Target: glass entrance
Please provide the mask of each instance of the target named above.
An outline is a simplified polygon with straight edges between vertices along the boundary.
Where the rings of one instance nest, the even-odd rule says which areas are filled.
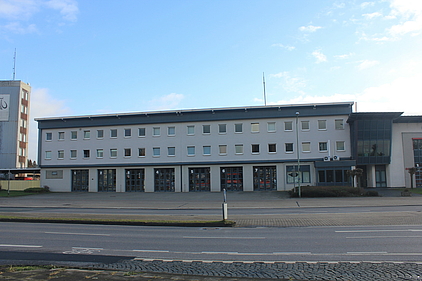
[[[101,192],[115,192],[116,190],[116,170],[114,169],[99,169],[98,172],[98,191]]]
[[[71,188],[72,192],[88,192],[89,188],[89,170],[85,169],[87,170],[73,170],[71,171],[72,175],[72,186]]]
[[[254,190],[265,191],[270,191],[275,190],[277,189],[276,170],[276,166],[268,166],[266,167],[254,167],[253,179],[254,185]]]
[[[175,175],[174,168],[158,168],[154,169],[154,190],[157,192],[174,192],[175,190]]]
[[[128,192],[143,192],[145,191],[144,180],[144,169],[126,169],[125,174],[126,177],[125,182],[125,191]]]
[[[221,187],[221,191],[226,188],[226,191],[243,191],[243,168],[241,167],[222,167],[220,171]]]
[[[210,168],[208,167],[206,168],[189,168],[189,191],[210,191]]]
[[[376,183],[376,187],[387,187],[386,172],[385,166],[383,165],[376,165],[375,168]]]

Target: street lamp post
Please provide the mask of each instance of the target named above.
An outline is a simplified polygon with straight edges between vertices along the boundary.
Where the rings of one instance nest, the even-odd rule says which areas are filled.
[[[299,140],[299,111],[297,111],[296,114],[296,143],[297,149],[296,147],[297,153],[297,174],[298,192],[298,196],[301,197],[301,193],[300,180],[301,180],[300,175],[300,159]]]

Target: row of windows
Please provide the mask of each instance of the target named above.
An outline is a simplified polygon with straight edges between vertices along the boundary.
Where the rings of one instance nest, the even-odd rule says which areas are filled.
[[[234,144],[234,154],[244,154],[244,144]],[[228,155],[228,145],[218,145],[218,155]],[[294,153],[294,143],[284,143],[284,149],[285,153]],[[251,144],[251,154],[259,154],[261,151],[261,144]],[[187,156],[195,156],[197,148],[194,145],[186,147]],[[319,152],[328,152],[328,142],[318,142]],[[273,143],[267,144],[267,153],[277,153],[277,144]],[[152,147],[152,157],[160,157],[162,153],[161,147]],[[336,151],[345,151],[345,141],[336,141]],[[311,142],[302,142],[302,152],[311,152]],[[202,148],[202,155],[211,155],[211,145],[204,145]],[[118,156],[118,148],[113,148],[109,150],[109,158],[115,158]],[[167,156],[176,156],[176,147],[167,147]],[[123,153],[124,157],[132,157],[132,148],[124,148]],[[138,148],[138,157],[146,157],[146,148]],[[104,158],[104,149],[96,149],[96,158]],[[65,159],[65,150],[58,150],[57,155],[57,159]],[[70,150],[70,158],[73,159],[77,158],[77,150]],[[83,158],[90,158],[90,150],[83,150]],[[52,159],[52,151],[45,151],[45,159]]]
[[[260,133],[260,122],[250,123],[250,132],[255,133]],[[228,132],[227,128],[227,124],[218,124],[217,128],[218,134],[225,134]],[[344,129],[344,119],[335,119],[335,129],[340,130]],[[276,122],[267,122],[267,126],[266,130],[271,133],[276,132]],[[327,130],[327,120],[318,120],[318,130]],[[284,121],[284,131],[293,131],[293,121]],[[310,131],[310,121],[301,121],[301,131]],[[210,125],[202,125],[201,130],[202,134],[211,134],[212,129]],[[186,135],[195,135],[195,125],[188,125],[186,128]],[[157,126],[158,127],[152,127],[151,136],[161,136],[161,127]],[[176,126],[169,126],[167,129],[167,136],[176,136]],[[243,133],[243,123],[234,124],[234,133]],[[123,133],[123,137],[132,137],[132,128],[124,128]],[[145,137],[147,133],[146,128],[138,128],[138,137]],[[118,138],[118,133],[117,129],[110,129],[109,134],[110,138]],[[83,130],[83,139],[91,139],[91,130]],[[75,141],[78,137],[78,131],[70,131],[70,139]],[[104,130],[98,128],[96,138],[100,139],[104,138]],[[46,140],[50,142],[53,138],[52,132],[46,132]],[[65,140],[65,132],[58,132],[58,140]]]

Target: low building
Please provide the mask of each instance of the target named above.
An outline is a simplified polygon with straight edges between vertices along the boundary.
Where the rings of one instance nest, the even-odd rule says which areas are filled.
[[[217,192],[224,189],[228,191],[286,191],[298,186],[352,185],[348,171],[359,167],[364,171],[360,181],[362,187],[411,187],[411,178],[407,168],[422,166],[422,116],[402,116],[402,112],[359,113],[352,112],[353,102],[319,104],[263,106],[97,115],[37,119],[39,130],[39,164],[41,168],[41,184],[49,187],[53,191],[69,192],[73,191],[96,192],[102,191],[121,192]],[[416,186],[422,187],[422,173],[418,170],[414,177]]]

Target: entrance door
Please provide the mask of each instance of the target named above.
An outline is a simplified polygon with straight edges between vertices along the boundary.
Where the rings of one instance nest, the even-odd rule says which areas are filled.
[[[385,165],[376,165],[375,168],[376,183],[376,187],[387,187],[386,172]]]
[[[144,169],[126,169],[125,174],[125,191],[128,192],[143,192],[145,191],[144,180]]]
[[[241,167],[222,167],[221,170],[220,176],[221,180],[221,190],[226,189],[226,191],[243,191],[243,168]]]
[[[116,170],[114,169],[99,169],[98,172],[98,191],[101,192],[115,192],[116,190]]]
[[[189,168],[189,191],[210,191],[210,168],[208,167],[206,168]]]
[[[153,170],[155,175],[154,178],[154,190],[157,192],[174,192],[175,190],[175,175],[174,168],[157,168]]]
[[[254,186],[254,190],[265,191],[272,191],[277,189],[276,170],[276,166],[273,166],[261,167],[258,166],[253,168],[254,170],[253,176]]]
[[[72,186],[71,188],[72,192],[88,192],[89,188],[89,170],[85,169],[87,170],[73,170],[71,171],[72,175]]]

